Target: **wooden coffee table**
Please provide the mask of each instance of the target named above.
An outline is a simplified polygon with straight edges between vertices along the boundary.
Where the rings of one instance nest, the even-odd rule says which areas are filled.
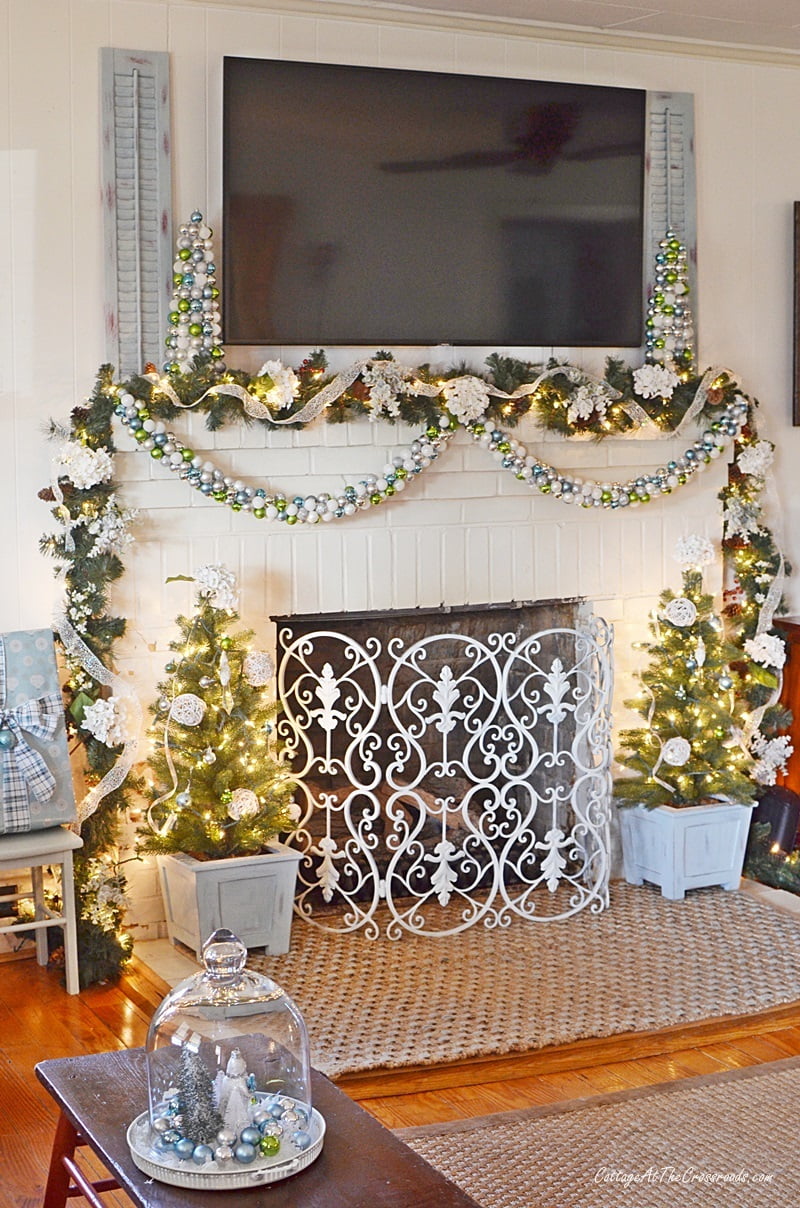
[[[94,1208],[104,1208],[98,1193],[121,1187],[139,1208],[265,1208],[479,1208],[475,1201],[433,1168],[316,1070],[312,1072],[312,1100],[327,1122],[324,1146],[320,1156],[306,1169],[278,1183],[250,1189],[208,1192],[192,1191],[153,1181],[133,1164],[125,1137],[130,1121],[148,1108],[144,1049],[136,1049],[44,1061],[36,1066],[36,1075],[60,1107],[43,1208],[64,1208],[68,1195],[83,1194]],[[75,1149],[87,1144],[100,1159],[110,1177],[91,1183],[75,1161]]]

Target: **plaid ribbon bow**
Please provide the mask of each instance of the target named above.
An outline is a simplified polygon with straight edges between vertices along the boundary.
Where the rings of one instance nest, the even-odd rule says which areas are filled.
[[[25,736],[26,733],[41,739],[49,739],[53,737],[63,706],[59,693],[50,693],[12,708],[0,707],[0,761],[2,765],[2,802],[5,833],[24,832],[31,830],[30,794],[38,801],[47,801],[52,795],[57,784],[42,755],[30,746]],[[5,646],[0,637],[0,701],[5,702]],[[3,740],[3,732],[12,736]]]

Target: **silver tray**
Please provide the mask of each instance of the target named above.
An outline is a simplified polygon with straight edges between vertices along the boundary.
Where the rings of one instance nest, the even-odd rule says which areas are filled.
[[[212,1161],[201,1167],[196,1166],[191,1159],[182,1159],[173,1153],[163,1153],[153,1148],[149,1113],[145,1112],[134,1119],[127,1130],[127,1139],[134,1164],[149,1177],[177,1186],[199,1190],[232,1190],[275,1183],[299,1172],[311,1164],[321,1152],[325,1131],[325,1121],[321,1114],[313,1108],[306,1130],[311,1135],[311,1144],[304,1150],[288,1154],[278,1154],[243,1165],[231,1160],[222,1164]]]

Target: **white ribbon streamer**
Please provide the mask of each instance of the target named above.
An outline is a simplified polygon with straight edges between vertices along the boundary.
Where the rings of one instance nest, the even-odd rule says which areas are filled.
[[[53,620],[67,655],[77,660],[83,668],[94,680],[112,689],[113,694],[125,697],[127,706],[126,713],[129,733],[119,757],[100,782],[89,790],[77,808],[77,820],[79,825],[94,813],[105,796],[122,785],[135,761],[141,717],[141,708],[138,698],[127,683],[117,674],[108,670],[84,642],[64,613],[59,613]]]

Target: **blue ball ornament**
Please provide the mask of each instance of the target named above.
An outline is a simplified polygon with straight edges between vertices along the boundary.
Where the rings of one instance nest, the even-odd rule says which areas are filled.
[[[256,1146],[261,1138],[261,1133],[257,1127],[245,1127],[240,1134],[240,1142]]]
[[[192,1160],[196,1165],[201,1166],[213,1160],[214,1155],[213,1150],[208,1144],[198,1144],[194,1149],[192,1156]]]
[[[253,1162],[256,1156],[256,1150],[253,1144],[241,1142],[233,1149],[233,1155],[236,1161],[242,1164],[247,1164]]]
[[[175,1152],[180,1158],[185,1159],[193,1158],[195,1148],[195,1144],[190,1138],[182,1137],[175,1145]]]
[[[0,749],[8,751],[14,749],[17,744],[17,738],[13,731],[4,727],[3,729],[0,729]]]
[[[310,1147],[312,1140],[310,1134],[306,1130],[299,1129],[291,1134],[291,1141],[299,1150],[303,1151]]]

